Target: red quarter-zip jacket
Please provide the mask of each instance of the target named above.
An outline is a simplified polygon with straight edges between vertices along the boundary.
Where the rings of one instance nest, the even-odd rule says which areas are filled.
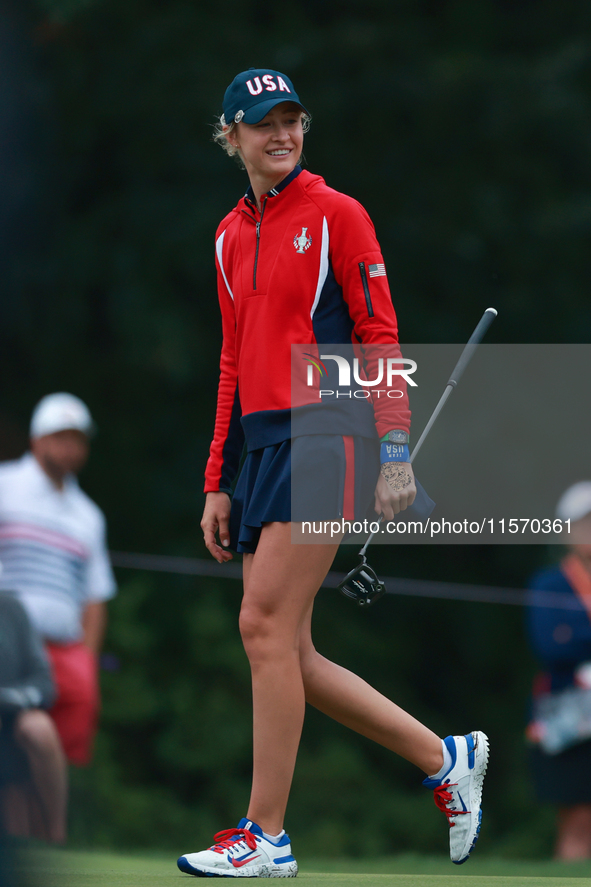
[[[251,189],[221,223],[216,234],[216,261],[223,336],[215,429],[206,470],[205,491],[230,490],[236,475],[245,440],[250,451],[304,433],[359,434],[379,438],[392,429],[410,430],[410,412],[403,379],[403,398],[396,400],[373,396],[373,401],[340,401],[328,405],[319,420],[318,385],[306,391],[307,401],[292,409],[291,344],[309,345],[312,353],[317,344],[393,345],[392,355],[399,355],[397,323],[374,227],[366,211],[357,201],[328,187],[322,178],[298,167],[262,199],[259,213]]]

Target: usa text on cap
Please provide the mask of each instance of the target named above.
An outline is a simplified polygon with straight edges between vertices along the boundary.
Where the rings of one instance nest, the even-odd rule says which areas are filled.
[[[270,69],[258,69],[252,68],[237,75],[225,92],[223,103],[223,116],[222,123],[227,124],[243,121],[248,124],[254,124],[260,122],[275,105],[288,101],[298,104],[304,112],[308,113],[297,94],[290,79],[285,75]]]

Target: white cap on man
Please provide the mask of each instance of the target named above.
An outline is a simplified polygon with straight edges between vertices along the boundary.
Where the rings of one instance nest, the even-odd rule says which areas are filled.
[[[78,430],[89,436],[95,433],[96,429],[89,410],[82,400],[71,394],[62,392],[46,395],[36,406],[32,415],[30,427],[30,438],[37,438],[60,431],[72,429]]]
[[[578,521],[587,515],[591,513],[591,481],[581,481],[571,486],[564,492],[559,501],[556,508],[556,517],[562,520]]]

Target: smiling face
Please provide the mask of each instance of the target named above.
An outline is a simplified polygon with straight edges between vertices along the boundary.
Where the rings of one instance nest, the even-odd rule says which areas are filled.
[[[291,172],[299,161],[303,146],[302,108],[291,102],[285,102],[275,106],[259,123],[253,124],[239,123],[229,137],[232,144],[239,148],[242,159],[257,198],[277,184]]]

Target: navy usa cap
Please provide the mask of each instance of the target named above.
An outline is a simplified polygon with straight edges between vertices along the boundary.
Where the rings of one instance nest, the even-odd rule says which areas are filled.
[[[227,124],[243,121],[249,124],[259,123],[275,105],[288,101],[298,104],[304,112],[309,113],[300,101],[291,81],[287,76],[271,69],[258,69],[252,68],[237,75],[225,92],[223,103],[223,118],[222,123]]]

